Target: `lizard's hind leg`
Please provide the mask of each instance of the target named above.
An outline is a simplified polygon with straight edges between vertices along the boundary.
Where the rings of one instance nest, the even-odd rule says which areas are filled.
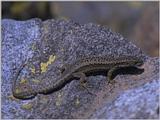
[[[60,69],[59,67],[61,74],[63,74],[70,65],[71,64],[64,64]]]

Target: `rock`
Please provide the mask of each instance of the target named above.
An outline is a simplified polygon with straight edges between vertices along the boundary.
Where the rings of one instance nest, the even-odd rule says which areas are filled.
[[[137,47],[127,39],[122,37],[120,34],[112,32],[110,29],[99,25],[91,24],[86,24],[82,25],[72,21],[56,20],[51,19],[43,22],[38,18],[25,21],[18,21],[6,19],[2,20],[2,118],[14,119],[31,118],[39,119],[64,118],[130,118],[158,118],[157,109],[158,111],[158,74],[159,70],[158,65],[158,58],[152,58],[143,53],[141,49]],[[108,84],[105,76],[100,75],[94,76],[89,76],[86,84],[87,89],[81,88],[79,81],[73,81],[66,85],[61,89],[50,94],[45,95],[39,94],[33,99],[25,100],[13,99],[12,90],[13,79],[17,71],[18,67],[27,60],[27,64],[20,74],[17,80],[18,85],[22,86],[26,84],[30,86],[35,86],[36,90],[41,89],[49,84],[55,83],[60,75],[60,68],[65,64],[69,64],[83,56],[93,56],[93,55],[110,57],[115,56],[135,56],[140,58],[144,61],[144,65],[138,70],[139,72],[135,74],[123,74],[125,75],[118,74],[116,75],[114,84]],[[23,109],[25,105],[29,105],[29,109]],[[92,92],[95,94],[90,94],[88,90]],[[38,83],[43,83],[43,86],[42,86]],[[25,90],[22,87],[21,90]]]
[[[147,71],[142,74],[143,77],[138,79],[134,79],[138,81],[137,83],[133,85],[129,85],[130,87],[134,87],[133,88],[126,90],[121,94],[114,100],[113,99],[112,103],[107,103],[107,101],[102,101],[104,102],[102,108],[97,110],[92,116],[91,118],[95,118],[102,119],[106,118],[107,119],[152,119],[156,119],[158,118],[158,114],[157,112],[159,108],[159,103],[158,105],[159,98],[159,94],[158,90],[159,88],[158,73],[155,72],[158,71],[158,58],[152,58],[154,59],[149,59],[145,64],[144,68]],[[121,90],[120,91],[125,87],[127,86],[121,86]],[[144,82],[142,83],[140,85],[140,82]]]

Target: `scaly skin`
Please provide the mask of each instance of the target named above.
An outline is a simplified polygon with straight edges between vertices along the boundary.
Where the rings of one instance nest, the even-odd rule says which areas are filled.
[[[58,90],[62,88],[68,83],[73,80],[78,79],[80,79],[80,81],[85,81],[86,79],[86,75],[100,71],[106,71],[109,80],[110,82],[112,79],[112,73],[119,68],[126,67],[137,67],[142,65],[143,63],[143,61],[136,57],[131,56],[112,58],[110,58],[98,56],[93,56],[95,57],[87,57],[80,59],[76,61],[72,64],[67,66],[67,67],[62,73],[62,74],[59,79],[57,79],[55,83],[49,84],[49,86],[43,86],[46,85],[42,83],[39,85],[44,87],[41,88],[43,89],[38,89],[36,90],[30,87],[28,91],[22,91],[18,93],[15,92],[15,84],[13,84],[13,94],[16,98],[23,99],[29,99],[34,97],[38,94],[47,94]],[[23,68],[21,68],[18,72],[18,73],[14,81],[17,79],[20,72]]]

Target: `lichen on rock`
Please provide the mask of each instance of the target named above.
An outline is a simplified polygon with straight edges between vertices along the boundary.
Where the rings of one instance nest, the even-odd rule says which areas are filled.
[[[10,119],[32,118],[39,119],[37,118],[45,119],[60,118],[58,119],[67,118],[83,118],[87,119],[92,118],[101,118],[105,119],[110,118],[151,118],[149,119],[158,118],[157,110],[158,104],[158,88],[158,84],[159,62],[159,58],[152,58],[147,55],[139,48],[121,35],[112,31],[108,28],[98,25],[90,23],[91,24],[80,24],[73,21],[57,20],[52,19],[50,20],[42,21],[38,18],[25,21],[18,21],[7,19],[2,20],[2,94],[2,117]],[[135,56],[142,59],[144,62],[143,68],[144,72],[137,75],[117,75],[115,78],[115,82],[112,86],[107,84],[106,76],[99,75],[87,77],[87,85],[89,90],[95,93],[95,95],[89,94],[87,90],[80,87],[79,81],[73,81],[65,86],[60,90],[50,94],[44,95],[38,95],[33,99],[27,100],[11,101],[8,96],[12,95],[12,85],[13,79],[12,79],[16,72],[13,68],[13,64],[17,68],[22,64],[25,59],[28,59],[28,64],[32,64],[34,68],[25,68],[21,73],[16,82],[20,82],[22,76],[27,78],[27,83],[32,86],[36,86],[39,82],[44,84],[41,86],[37,86],[37,90],[43,87],[55,82],[60,75],[59,68],[65,64],[70,64],[81,56],[93,56],[91,55],[100,56],[112,57],[115,56]],[[133,105],[130,103],[136,96],[136,100]],[[32,106],[27,104],[28,101],[32,101]],[[59,93],[63,93],[63,95],[58,98]],[[13,111],[11,110],[16,110],[16,117]],[[147,93],[152,95],[151,99]],[[136,103],[140,100],[142,104]],[[40,102],[45,98],[45,102]],[[147,111],[151,111],[149,115]],[[144,99],[149,98],[148,101]]]

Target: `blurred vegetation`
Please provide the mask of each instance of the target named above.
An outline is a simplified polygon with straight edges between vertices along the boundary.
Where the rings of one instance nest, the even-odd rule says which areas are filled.
[[[10,18],[18,20],[24,20],[37,17],[43,19],[43,20],[51,18],[53,18],[53,16],[51,14],[50,8],[50,4],[47,2],[2,2],[2,18]]]
[[[103,2],[88,2],[82,1],[84,2],[2,2],[2,19],[7,18],[19,20],[25,20],[33,18],[39,18],[43,20],[52,19],[71,19],[75,21],[83,24],[93,22],[91,23],[95,23],[103,25],[110,28],[114,31],[121,33],[124,37],[129,38],[133,42],[139,46],[144,51],[148,54],[152,56],[158,56],[159,54],[159,28],[158,30],[159,22],[159,2]]]

